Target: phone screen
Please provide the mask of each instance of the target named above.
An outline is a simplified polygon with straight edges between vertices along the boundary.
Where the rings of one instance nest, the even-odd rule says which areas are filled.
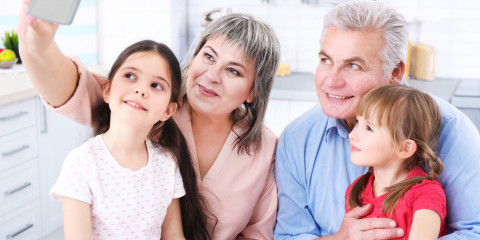
[[[31,2],[27,13],[31,16],[44,20],[55,23],[59,24],[68,25],[72,23],[74,17],[78,7],[80,0],[31,0]]]

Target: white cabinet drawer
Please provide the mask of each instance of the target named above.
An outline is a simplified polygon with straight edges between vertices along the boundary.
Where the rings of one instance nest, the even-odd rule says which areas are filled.
[[[38,155],[38,142],[35,127],[30,127],[23,130],[10,134],[0,137],[0,172],[21,163],[26,161],[32,159]]]
[[[0,173],[0,215],[14,210],[34,200],[39,198],[38,159],[36,158],[14,167]]]
[[[8,104],[0,106],[0,136],[34,125],[36,121],[35,106],[35,98],[29,98],[23,100]]]
[[[38,202],[34,202],[26,205],[20,208],[16,209],[12,212],[2,216],[0,223],[0,240],[35,240],[41,238],[40,213],[40,207]]]

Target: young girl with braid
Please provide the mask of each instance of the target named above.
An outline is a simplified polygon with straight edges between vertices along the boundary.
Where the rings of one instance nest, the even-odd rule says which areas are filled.
[[[408,86],[396,84],[383,86],[372,90],[363,97],[356,110],[357,118],[357,123],[349,136],[351,147],[351,161],[355,164],[361,166],[369,166],[368,172],[357,179],[346,191],[346,208],[347,212],[358,205],[373,204],[373,210],[367,217],[371,218],[380,217],[387,217],[396,221],[398,226],[404,230],[405,234],[402,239],[436,239],[446,233],[445,219],[446,215],[446,197],[440,184],[437,180],[443,168],[443,164],[433,150],[437,144],[441,127],[441,114],[435,101],[427,94]]]

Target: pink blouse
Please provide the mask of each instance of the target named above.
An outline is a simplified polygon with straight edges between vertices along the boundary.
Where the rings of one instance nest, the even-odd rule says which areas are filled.
[[[277,207],[277,190],[274,175],[274,158],[277,139],[268,128],[264,127],[262,141],[251,154],[237,154],[237,148],[232,147],[238,133],[245,131],[238,126],[234,126],[216,160],[203,179],[200,179],[199,169],[189,112],[185,108],[177,111],[173,118],[185,137],[192,153],[193,162],[196,169],[198,184],[213,214],[217,217],[218,221],[213,233],[213,239],[273,239],[273,229],[275,224]],[[55,108],[45,102],[46,106],[81,124],[91,126],[91,110],[93,105],[102,100],[101,86],[106,77],[90,73],[76,57],[71,59],[78,67],[79,77],[77,88],[73,96],[62,106]],[[213,228],[213,223],[209,222],[209,230]]]

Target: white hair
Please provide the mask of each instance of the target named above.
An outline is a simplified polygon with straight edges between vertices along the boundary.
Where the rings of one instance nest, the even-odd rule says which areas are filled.
[[[321,42],[323,45],[323,39],[325,34],[329,27],[333,27],[345,30],[360,31],[378,31],[382,33],[385,39],[385,45],[380,54],[383,64],[384,77],[388,76],[398,65],[401,61],[406,59],[408,50],[408,32],[406,28],[406,22],[403,16],[393,9],[387,6],[381,2],[369,0],[354,0],[339,5],[325,16]]]

